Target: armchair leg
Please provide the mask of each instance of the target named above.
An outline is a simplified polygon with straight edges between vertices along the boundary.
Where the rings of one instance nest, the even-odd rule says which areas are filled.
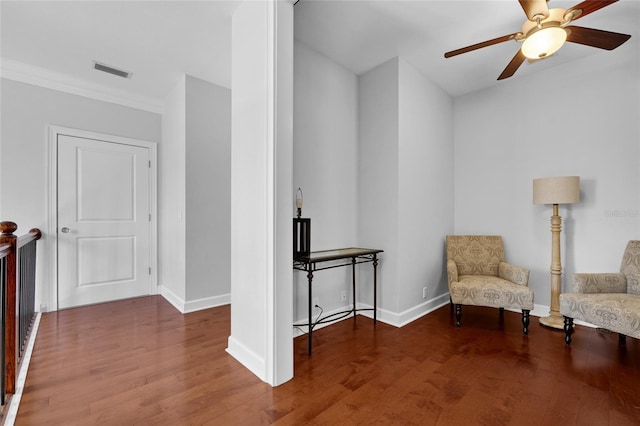
[[[625,345],[626,343],[626,335],[622,334],[620,334],[618,335],[619,339],[619,344],[621,345]]]
[[[522,317],[523,331],[524,335],[528,335],[530,320],[530,310],[524,310],[523,308],[522,313]],[[503,308],[499,308],[501,309],[501,313],[503,312]]]
[[[455,309],[456,323],[456,327],[461,327],[462,307],[462,305],[460,304],[455,304]]]
[[[565,316],[564,319],[565,342],[568,345],[570,345],[572,341],[571,336],[572,335],[574,331],[573,322],[573,318],[572,318]]]

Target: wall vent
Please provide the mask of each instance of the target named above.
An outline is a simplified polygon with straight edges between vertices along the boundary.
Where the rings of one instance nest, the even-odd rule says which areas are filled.
[[[114,75],[124,78],[130,79],[132,77],[132,73],[122,70],[113,67],[93,60],[94,65],[94,69],[108,73]]]

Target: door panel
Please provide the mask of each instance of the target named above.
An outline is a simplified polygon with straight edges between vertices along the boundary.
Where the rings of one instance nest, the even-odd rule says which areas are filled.
[[[64,135],[58,135],[58,198],[57,202],[58,238],[58,307],[64,308],[150,294],[149,253],[150,230],[149,213],[149,152],[147,148]]]

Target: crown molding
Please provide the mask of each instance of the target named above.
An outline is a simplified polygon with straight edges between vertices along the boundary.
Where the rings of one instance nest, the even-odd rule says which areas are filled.
[[[73,78],[67,75],[5,58],[0,58],[0,77],[7,79],[55,90],[85,97],[97,100],[121,105],[160,114],[163,112],[163,102],[155,98],[137,95],[105,86]]]

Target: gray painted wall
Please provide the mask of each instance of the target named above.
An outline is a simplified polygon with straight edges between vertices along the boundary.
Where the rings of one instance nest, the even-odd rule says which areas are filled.
[[[190,76],[183,76],[165,101],[165,111],[163,115],[163,145],[159,155],[162,167],[160,193],[161,218],[159,255],[160,259],[160,291],[179,309],[185,311],[195,310],[230,302],[230,221],[231,165],[230,161],[231,137],[231,90]]]
[[[312,250],[319,250],[353,245],[385,249],[379,268],[378,306],[385,311],[386,320],[399,325],[425,312],[429,300],[447,292],[443,258],[444,236],[453,231],[453,101],[442,89],[432,83],[402,59],[396,58],[381,65],[359,77],[298,41],[295,46],[294,189],[301,185],[305,196],[303,216],[312,218]],[[346,305],[340,299],[341,290],[350,295],[351,274],[348,267],[314,273],[314,295],[327,313]],[[359,302],[371,305],[373,301],[371,265],[358,266]],[[306,276],[295,274],[296,319],[301,320],[307,317],[307,299]],[[423,299],[423,287],[428,291]]]
[[[230,294],[230,278],[231,170],[231,90],[187,75],[186,82],[186,281],[186,300],[190,301]]]
[[[35,227],[44,230],[47,213],[45,204],[48,185],[48,140],[47,125],[55,125],[156,142],[161,141],[161,116],[156,114],[10,80],[1,79],[0,180],[0,218],[18,223],[18,233],[22,234]],[[49,299],[49,288],[43,285],[42,267],[44,260],[49,258],[45,244],[39,244],[36,307]]]
[[[579,204],[560,205],[559,212],[563,220],[561,244],[564,283],[563,291],[570,290],[569,276],[574,272],[591,272],[618,271],[627,240],[640,238],[640,128],[638,121],[640,114],[640,53],[630,54],[617,50],[588,57],[581,61],[535,74],[523,79],[509,81],[493,89],[455,98],[455,227],[457,233],[496,233],[504,236],[507,261],[531,268],[530,285],[535,292],[535,303],[548,306],[550,301],[551,225],[552,205],[533,205],[532,200],[532,180],[539,177],[577,175],[581,177],[581,199]]]
[[[357,77],[350,71],[312,50],[304,44],[296,42],[294,60],[294,148],[292,201],[299,186],[305,195],[302,216],[311,218],[312,251],[357,245],[357,226],[358,208],[357,199],[358,177],[357,173],[358,157],[358,98]],[[350,272],[346,267],[316,273],[314,280],[314,296],[325,311],[331,311],[347,305],[340,297],[343,291],[350,295]],[[308,317],[307,296],[307,279],[305,273],[295,271],[294,276],[294,317],[298,320]],[[295,217],[295,210],[290,215]]]

